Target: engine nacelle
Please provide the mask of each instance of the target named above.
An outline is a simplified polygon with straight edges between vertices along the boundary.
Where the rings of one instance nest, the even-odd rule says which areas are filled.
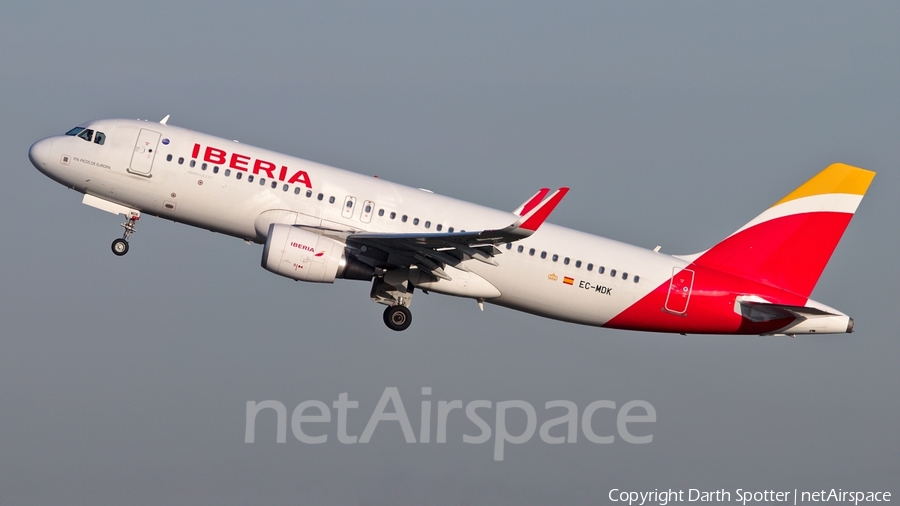
[[[303,281],[325,283],[333,283],[336,278],[370,280],[374,274],[373,268],[352,258],[348,259],[345,253],[345,244],[291,225],[281,224],[270,224],[261,262],[262,267],[273,273],[293,279]]]

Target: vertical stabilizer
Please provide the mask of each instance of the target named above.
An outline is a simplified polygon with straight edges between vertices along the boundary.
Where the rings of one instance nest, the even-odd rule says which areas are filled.
[[[809,296],[875,175],[875,172],[839,163],[829,166],[724,240],[696,257],[694,263],[784,289],[805,297]]]

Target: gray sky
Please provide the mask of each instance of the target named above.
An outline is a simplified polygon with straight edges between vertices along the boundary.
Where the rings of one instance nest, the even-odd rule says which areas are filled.
[[[371,3],[186,5],[167,1],[131,5],[112,2],[9,2],[0,8],[0,76],[3,123],[0,150],[7,164],[0,204],[0,504],[598,504],[611,489],[887,490],[897,494],[900,404],[896,319],[900,112],[900,3],[725,3]],[[412,329],[398,335],[386,329],[364,283],[343,281],[327,287],[293,283],[259,269],[260,246],[153,218],[142,220],[128,256],[116,259],[108,250],[121,219],[80,204],[80,197],[32,169],[26,155],[30,143],[96,117],[163,118],[174,124],[503,209],[512,209],[541,186],[574,188],[553,216],[556,223],[675,254],[707,249],[831,162],[842,161],[879,172],[812,297],[855,318],[855,334],[796,339],[628,333],[561,323],[439,295],[416,294]],[[537,436],[523,445],[507,445],[503,462],[493,461],[493,444],[465,444],[461,436],[478,432],[463,416],[450,417],[447,444],[406,444],[397,423],[380,424],[369,444],[341,445],[331,423],[326,444],[276,443],[273,419],[260,415],[255,444],[243,443],[245,402],[275,399],[292,408],[311,398],[331,404],[342,391],[361,404],[349,420],[349,433],[359,435],[386,386],[398,388],[417,433],[422,387],[432,387],[431,400],[525,400],[537,407],[539,423],[559,414],[542,409],[547,400],[568,399],[582,408],[594,400],[647,400],[657,409],[651,444],[546,444]],[[615,426],[614,417],[605,413],[594,421],[598,433]],[[524,415],[510,413],[511,433],[524,429]]]

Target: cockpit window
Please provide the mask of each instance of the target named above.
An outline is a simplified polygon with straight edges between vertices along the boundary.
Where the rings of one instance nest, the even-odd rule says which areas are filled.
[[[85,129],[76,136],[89,142],[92,140],[94,131],[90,129]]]
[[[103,145],[106,137],[104,133],[97,131],[95,136],[94,130],[81,127],[75,127],[67,132],[65,135],[78,137],[89,142],[93,140],[94,144]]]

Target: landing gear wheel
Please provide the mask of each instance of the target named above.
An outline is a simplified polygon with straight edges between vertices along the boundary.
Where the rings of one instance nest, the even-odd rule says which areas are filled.
[[[118,256],[122,256],[126,254],[129,249],[129,245],[127,241],[121,238],[117,238],[112,242],[111,247],[113,253]]]
[[[117,239],[112,242],[111,248],[114,254],[118,256],[123,256],[128,252],[129,248],[128,239],[136,230],[136,223],[140,218],[140,214],[137,210],[132,210],[126,222],[121,224],[121,225],[125,230],[122,237]]]
[[[384,322],[390,330],[398,331],[402,331],[407,329],[410,325],[412,321],[412,316],[410,311],[407,307],[399,305],[386,307],[383,316]]]

